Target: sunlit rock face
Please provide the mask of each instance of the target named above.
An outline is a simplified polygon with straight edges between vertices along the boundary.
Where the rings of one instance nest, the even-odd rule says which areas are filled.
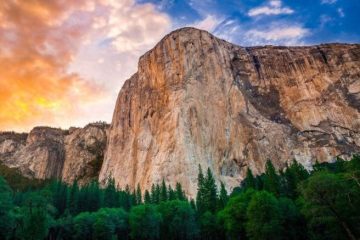
[[[2,163],[9,167],[19,169],[22,174],[30,178],[47,179],[54,178],[61,179],[69,183],[77,179],[81,185],[93,179],[97,179],[102,162],[107,139],[107,133],[108,125],[102,124],[90,124],[83,128],[71,128],[68,130],[64,130],[46,127],[36,127],[28,134],[4,133],[0,133],[0,159]]]
[[[189,196],[194,197],[196,190],[198,166],[211,169],[215,175],[217,180],[225,183],[229,190],[239,185],[249,167],[257,174],[263,171],[266,160],[271,159],[277,168],[284,167],[286,163],[295,159],[309,168],[314,161],[332,161],[335,156],[347,157],[352,153],[360,150],[360,45],[333,44],[305,47],[277,47],[271,46],[246,48],[234,45],[219,39],[204,31],[185,27],[168,35],[150,51],[140,58],[137,72],[124,85],[119,94],[109,133],[108,145],[99,179],[103,183],[112,177],[121,188],[127,185],[133,187],[140,183],[142,190],[151,188],[151,183],[158,183],[163,179],[172,185],[179,181]]]

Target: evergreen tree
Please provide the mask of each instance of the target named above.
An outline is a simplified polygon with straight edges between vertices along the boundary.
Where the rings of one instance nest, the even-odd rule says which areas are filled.
[[[203,175],[201,166],[199,164],[198,182],[197,190],[196,203],[197,210],[200,215],[206,211],[206,206],[205,199],[206,195],[205,180],[204,175]]]
[[[195,201],[193,200],[195,199],[191,199],[190,202],[191,207],[195,210],[197,210]]]
[[[133,206],[132,196],[131,194],[129,185],[126,185],[124,194],[122,194],[122,200],[124,203],[125,209],[128,210]]]
[[[209,167],[208,169],[207,172],[207,176],[205,182],[206,195],[205,193],[206,198],[205,202],[206,206],[206,210],[207,210],[213,213],[216,211],[217,205],[217,189],[216,185],[215,180],[211,171]]]
[[[176,198],[180,200],[186,200],[185,194],[180,183],[176,183],[176,188],[175,192],[176,194]]]
[[[159,185],[158,184],[154,185],[153,183],[151,190],[151,200],[152,204],[156,204],[160,203],[160,198],[161,190]]]
[[[280,180],[273,165],[269,159],[266,163],[265,169],[264,184],[264,190],[265,190],[272,193],[276,196],[279,196],[280,194]]]
[[[147,204],[151,204],[152,202],[150,194],[148,190],[146,190],[144,196],[144,203]]]
[[[78,213],[79,212],[78,205],[79,197],[78,199],[79,189],[77,182],[77,180],[76,179],[68,190],[69,192],[68,197],[68,201],[67,205],[70,212],[70,213],[74,215]]]
[[[168,186],[168,200],[171,201],[177,199],[177,197],[176,193],[169,184]]]
[[[88,187],[88,191],[87,192],[88,194],[87,199],[84,200],[87,201],[87,206],[88,211],[94,212],[98,210],[101,206],[101,193],[100,189],[99,184],[96,180],[92,181]]]
[[[209,211],[213,213],[216,211],[217,203],[217,190],[215,182],[215,180],[209,167],[208,169],[206,177],[205,179],[204,175],[203,175],[201,167],[199,165],[198,184],[197,200],[196,203],[198,212],[200,215],[207,211]]]
[[[21,222],[21,226],[17,232],[17,236],[22,239],[36,240],[40,239],[44,239],[48,234],[49,227],[52,220],[50,216],[47,211],[49,199],[47,199],[39,193],[33,192],[29,196],[21,210],[22,217]]]
[[[136,204],[138,205],[142,204],[142,195],[141,191],[140,184],[137,185],[136,194]]]
[[[6,239],[10,236],[13,226],[15,222],[14,216],[12,216],[10,210],[11,210],[13,206],[12,191],[10,187],[7,183],[4,178],[0,176],[0,239]]]
[[[118,207],[119,205],[119,201],[116,187],[115,186],[115,180],[113,179],[109,179],[107,183],[107,185],[104,191],[104,199],[103,206],[109,208],[114,207]]]
[[[219,231],[218,233],[217,226],[216,217],[212,212],[208,211],[207,211],[201,215],[199,219],[199,220],[201,239],[212,240],[217,239],[218,235]]]
[[[161,189],[160,198],[160,202],[167,201],[168,199],[168,192],[165,182],[164,178],[162,181]]]
[[[246,177],[243,182],[243,186],[246,188],[250,188],[257,189],[256,179],[254,177],[250,168],[248,168],[247,171]]]
[[[137,200],[136,191],[135,188],[130,196],[131,206],[136,206],[137,204]]]
[[[223,183],[222,181],[221,184],[219,198],[219,209],[223,209],[225,207],[228,200],[228,195],[224,184]]]
[[[161,193],[161,189],[159,184],[156,184],[155,188],[154,203],[156,204],[160,203],[161,195],[160,197]]]
[[[283,185],[284,187],[284,191],[285,195],[293,199],[297,199],[295,198],[298,197],[297,186],[300,182],[304,180],[308,177],[308,173],[304,167],[296,161],[294,160],[292,164],[287,168],[286,169],[283,175],[285,182]]]
[[[151,203],[155,204],[157,203],[156,199],[157,201],[156,192],[156,188],[155,184],[152,184],[151,189],[150,198],[151,196]]]
[[[50,190],[52,193],[52,203],[58,211],[57,214],[59,216],[63,214],[67,206],[67,202],[68,198],[67,196],[68,190],[67,185],[60,181],[53,181],[50,185]]]

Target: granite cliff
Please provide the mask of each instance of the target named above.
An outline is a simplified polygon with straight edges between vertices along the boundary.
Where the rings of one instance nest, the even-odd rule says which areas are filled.
[[[124,85],[119,94],[110,128],[105,124],[90,124],[86,127],[63,130],[45,127],[36,127],[28,134],[0,133],[0,161],[8,167],[17,168],[27,177],[38,178],[58,178],[70,183],[76,179],[83,183],[98,178],[102,184],[113,177],[119,187],[129,185],[132,189],[139,183],[142,190],[149,189],[153,183],[158,183],[165,179],[169,184],[181,183],[188,196],[194,197],[196,190],[198,166],[212,169],[217,181],[223,181],[229,190],[239,185],[249,167],[255,174],[262,173],[266,160],[271,159],[277,168],[281,168],[294,159],[310,168],[314,161],[332,161],[337,155],[347,159],[352,153],[360,152],[360,44],[329,44],[299,47],[240,47],[217,38],[206,32],[191,28],[185,28],[173,32],[166,36],[155,47],[140,58],[137,71]]]
[[[102,123],[88,124],[83,128],[71,128],[68,130],[64,130],[47,127],[36,127],[28,134],[21,134],[9,132],[0,133],[0,159],[3,164],[11,168],[16,168],[25,176],[31,178],[44,179],[57,178],[69,183],[78,180],[80,184],[86,183],[93,179],[97,179],[98,175],[103,159],[107,138],[108,125]]]
[[[314,161],[332,161],[335,156],[347,157],[360,149],[360,44],[328,44],[316,46],[296,47],[240,47],[217,38],[206,32],[191,28],[185,28],[173,32],[167,36],[151,50],[139,59],[138,72],[126,81],[119,94],[109,132],[108,145],[99,178],[104,183],[111,177],[122,187],[128,185],[134,188],[138,183],[143,189],[150,189],[152,183],[158,183],[163,179],[170,184],[181,183],[189,196],[195,196],[198,166],[211,169],[219,182],[223,181],[229,189],[239,185],[248,167],[257,174],[263,171],[266,160],[271,159],[276,167],[281,168],[289,161],[296,160],[309,168]]]

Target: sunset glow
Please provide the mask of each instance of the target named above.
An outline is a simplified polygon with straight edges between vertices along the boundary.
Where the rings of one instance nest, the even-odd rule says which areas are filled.
[[[360,19],[356,11],[360,5],[359,1],[311,1],[277,1],[259,0],[229,1],[225,4],[218,0],[207,1],[137,0],[5,0],[0,2],[0,130],[28,131],[35,126],[43,125],[66,128],[70,126],[81,126],[100,119],[110,123],[117,95],[124,81],[137,71],[138,58],[150,49],[168,32],[179,27],[192,26],[207,30],[221,38],[242,45],[276,44],[281,45],[299,45],[329,42],[359,42],[360,34],[355,25]]]

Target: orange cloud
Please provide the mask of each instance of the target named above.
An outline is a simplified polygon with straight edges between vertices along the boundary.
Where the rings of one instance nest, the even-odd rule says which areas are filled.
[[[92,24],[91,15],[92,8],[88,1],[36,0],[9,0],[0,2],[0,126],[0,130],[16,130],[20,131],[27,130],[36,125],[68,126],[70,124],[76,124],[82,116],[83,108],[88,107],[104,95],[102,87],[83,79],[76,74],[68,74],[67,68]]]

